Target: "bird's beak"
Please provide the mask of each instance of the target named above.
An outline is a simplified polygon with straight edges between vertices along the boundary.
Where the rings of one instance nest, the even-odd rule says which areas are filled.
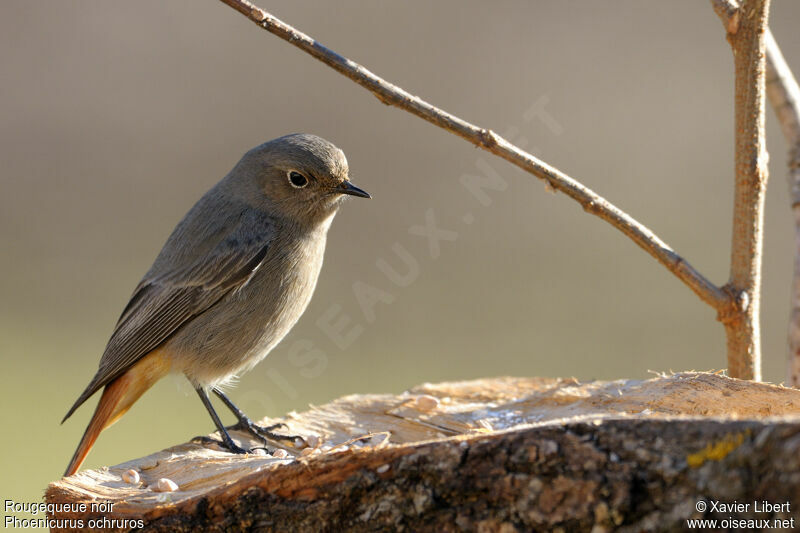
[[[364,198],[371,198],[370,194],[362,189],[354,185],[349,181],[345,180],[335,189],[337,193],[361,197]]]

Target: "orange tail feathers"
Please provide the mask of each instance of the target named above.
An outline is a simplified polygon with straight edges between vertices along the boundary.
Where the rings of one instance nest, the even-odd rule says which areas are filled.
[[[100,400],[80,442],[65,472],[65,477],[74,474],[80,467],[102,431],[109,427],[122,417],[128,410],[152,385],[169,372],[170,368],[170,359],[162,351],[157,349],[138,361],[122,375],[105,386]]]

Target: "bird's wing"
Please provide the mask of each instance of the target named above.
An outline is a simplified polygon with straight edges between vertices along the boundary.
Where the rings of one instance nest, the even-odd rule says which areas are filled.
[[[62,421],[66,420],[82,403],[98,390],[121,375],[137,361],[163,343],[184,324],[209,309],[228,293],[245,285],[262,263],[274,238],[274,228],[266,225],[261,232],[253,232],[251,228],[239,227],[222,240],[206,254],[201,255],[185,266],[154,276],[148,275],[137,287],[118,322],[101,359],[97,373]]]

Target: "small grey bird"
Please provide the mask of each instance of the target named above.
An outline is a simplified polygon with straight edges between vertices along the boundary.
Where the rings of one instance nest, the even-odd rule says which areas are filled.
[[[345,154],[328,141],[310,134],[292,134],[267,142],[247,152],[230,173],[203,196],[176,226],[154,263],[135,290],[122,313],[100,361],[97,373],[66,415],[64,421],[95,392],[104,387],[102,398],[64,475],[76,473],[101,431],[117,421],[146,390],[169,372],[182,372],[192,383],[220,433],[224,446],[233,453],[246,453],[230,437],[211,404],[207,392],[214,392],[238,418],[240,426],[257,435],[280,438],[269,429],[255,425],[218,388],[259,363],[296,323],[310,301],[321,268],[328,229],[345,194],[370,199],[370,195],[350,182]]]

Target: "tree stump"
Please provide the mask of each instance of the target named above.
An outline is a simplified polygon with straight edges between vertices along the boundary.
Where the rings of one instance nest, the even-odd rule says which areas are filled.
[[[289,433],[303,435],[312,446],[303,450],[269,442],[269,449],[285,449],[272,455],[237,456],[194,443],[186,443],[112,467],[83,472],[51,483],[46,492],[47,503],[85,503],[87,511],[52,512],[51,519],[97,521],[109,530],[176,531],[462,531],[501,532],[543,530],[582,531],[662,531],[687,529],[687,519],[718,519],[716,529],[725,529],[725,520],[752,520],[745,525],[773,527],[796,519],[800,501],[800,391],[706,373],[683,373],[644,381],[580,382],[574,379],[504,378],[421,385],[400,395],[354,395],[261,424],[287,423]],[[232,438],[252,447],[264,445],[247,434],[234,430]],[[160,478],[172,479],[178,490],[158,492]],[[121,476],[131,469],[139,473],[139,483],[126,483]],[[108,502],[103,511],[91,510],[90,503]]]

